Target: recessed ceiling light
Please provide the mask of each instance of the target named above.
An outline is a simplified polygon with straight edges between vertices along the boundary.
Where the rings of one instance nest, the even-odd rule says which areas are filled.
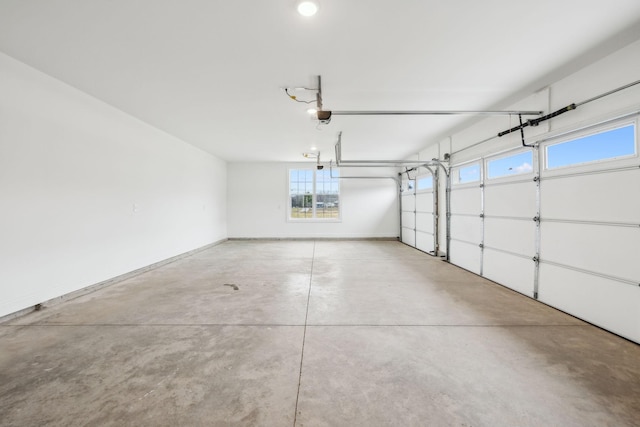
[[[303,16],[308,17],[315,15],[319,9],[319,5],[317,1],[313,0],[304,0],[298,2],[296,7],[299,14]]]

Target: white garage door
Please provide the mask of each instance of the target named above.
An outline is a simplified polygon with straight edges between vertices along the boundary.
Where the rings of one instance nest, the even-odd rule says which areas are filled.
[[[566,138],[545,143],[540,150],[544,160],[541,176],[541,228],[539,282],[539,300],[640,343],[640,165],[637,142],[637,120],[618,123]]]
[[[536,153],[531,149],[520,148],[486,159],[484,163],[485,168],[483,192],[483,214],[484,221],[483,240],[482,275],[530,297],[534,297],[535,289],[535,259],[537,252],[536,244],[538,228],[537,198],[536,200],[538,181],[535,177]]]
[[[402,184],[401,203],[401,241],[409,246],[416,247],[416,231],[415,227],[416,221],[416,205],[415,180],[404,180]]]
[[[415,229],[416,248],[422,251],[435,255],[437,242],[436,207],[436,197],[435,193],[437,186],[437,176],[431,173],[427,173],[416,177]]]
[[[477,274],[481,274],[482,244],[482,227],[481,161],[476,161],[454,166],[451,171],[451,198],[450,227],[451,231],[450,246],[450,262],[462,267]]]
[[[640,161],[638,155],[638,124],[636,118],[630,121],[611,123],[572,134],[561,139],[545,141],[537,148],[522,148],[452,167],[451,214],[451,244],[450,259],[453,263],[632,340],[640,343]]]

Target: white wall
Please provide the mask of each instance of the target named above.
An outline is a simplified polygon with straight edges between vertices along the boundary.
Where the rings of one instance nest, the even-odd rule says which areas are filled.
[[[0,55],[0,317],[36,304],[226,238],[226,163],[5,55]]]
[[[345,179],[341,181],[341,222],[287,221],[288,188],[288,169],[314,166],[309,163],[228,163],[228,232],[230,238],[352,238],[397,237],[399,233],[399,220],[397,187],[395,181],[390,179],[358,180]],[[362,168],[340,168],[341,176],[379,175],[393,176],[394,172],[390,170],[374,170]]]

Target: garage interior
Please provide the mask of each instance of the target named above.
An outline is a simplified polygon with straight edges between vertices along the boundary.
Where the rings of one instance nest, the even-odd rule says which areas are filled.
[[[640,169],[638,142],[640,107],[640,4],[633,0],[537,2],[535,6],[504,1],[319,1],[316,15],[300,16],[293,1],[212,2],[208,1],[0,0],[0,425],[469,425],[637,425],[640,418]]]

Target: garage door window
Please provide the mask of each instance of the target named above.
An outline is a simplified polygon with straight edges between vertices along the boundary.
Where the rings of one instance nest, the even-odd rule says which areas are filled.
[[[475,163],[464,166],[457,167],[453,169],[452,178],[453,184],[464,184],[476,182],[480,181],[481,174],[480,169],[480,163]]]
[[[414,194],[415,192],[415,180],[411,179],[413,180],[403,180],[401,190],[402,193],[406,195],[407,194]]]
[[[433,176],[429,175],[425,176],[419,177],[417,179],[417,191],[424,190],[428,190],[433,188]]]
[[[487,173],[488,179],[492,179],[515,175],[524,174],[533,172],[533,158],[531,150],[529,151],[520,153],[487,161]]]
[[[549,145],[546,148],[546,165],[548,169],[579,165],[601,161],[633,156],[637,153],[636,148],[636,129],[634,124],[630,124],[625,126],[592,134],[571,140]]]

